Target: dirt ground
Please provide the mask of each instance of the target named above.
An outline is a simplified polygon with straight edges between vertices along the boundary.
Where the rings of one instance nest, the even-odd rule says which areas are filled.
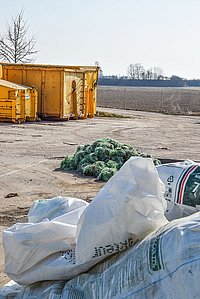
[[[68,173],[59,171],[60,162],[66,155],[74,153],[77,145],[82,144],[90,143],[98,138],[105,137],[110,137],[124,143],[131,144],[141,151],[152,155],[157,158],[178,160],[189,159],[196,161],[200,160],[199,152],[200,142],[200,117],[167,115],[152,113],[99,108],[98,110],[109,112],[113,112],[125,116],[126,114],[130,118],[122,118],[98,117],[91,119],[63,122],[44,121],[35,123],[16,124],[0,123],[0,196],[1,200],[0,213],[0,286],[3,286],[9,279],[3,272],[3,262],[4,258],[2,244],[2,231],[6,228],[17,222],[26,221],[29,208],[34,200],[39,199],[49,198],[60,195],[81,198],[89,201],[93,198],[104,183],[95,181],[92,177],[84,177],[75,173]]]
[[[109,108],[128,109],[140,111],[157,112],[162,112],[170,114],[189,114],[200,115],[200,89],[195,87],[178,87],[171,88],[167,87],[145,87],[111,86],[98,86],[97,93],[97,100],[98,106]]]

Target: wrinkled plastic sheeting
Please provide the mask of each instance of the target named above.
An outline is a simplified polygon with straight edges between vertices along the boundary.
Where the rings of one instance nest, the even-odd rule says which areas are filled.
[[[66,281],[58,281],[42,282],[36,283],[27,287],[22,286],[17,284],[12,281],[5,286],[1,289],[0,290],[0,299],[26,299],[24,298],[31,299],[43,299],[60,299],[63,297],[61,297]]]
[[[142,239],[168,222],[164,215],[166,207],[166,201],[163,196],[162,191],[162,184],[152,160],[139,157],[131,157],[122,167],[104,186],[99,192],[91,203],[87,207],[75,205],[72,211],[67,209],[68,213],[57,217],[49,221],[46,219],[38,223],[18,223],[4,231],[3,236],[3,244],[5,252],[5,271],[9,277],[20,284],[29,285],[39,281],[52,280],[69,280],[78,275],[87,271],[96,264],[111,255],[129,248],[136,242]],[[44,204],[45,214],[46,218],[50,211],[49,207],[54,207],[53,202],[49,201]],[[42,209],[39,203],[38,209],[32,209],[32,216],[39,216]],[[45,208],[47,203],[48,209]]]
[[[80,217],[77,229],[77,236],[76,249],[76,259],[77,263],[84,263],[91,260],[96,259],[102,260],[102,258],[108,256],[110,252],[112,253],[119,251],[118,248],[123,248],[125,243],[128,243],[127,247],[129,247],[129,241],[133,244],[137,241],[142,239],[168,222],[164,215],[166,208],[166,201],[163,196],[162,190],[164,190],[164,186],[160,180],[154,165],[152,159],[146,159],[139,157],[131,157],[122,167],[104,186],[84,211]],[[86,238],[90,246],[85,246]]]
[[[48,282],[38,283],[28,287],[24,287],[22,291],[16,295],[15,299],[76,299],[119,299],[130,298],[137,299],[152,298],[156,299],[165,298],[172,298],[191,299],[200,298],[199,280],[200,262],[200,251],[198,250],[200,242],[200,214],[199,212],[187,217],[173,221],[151,234],[138,244],[124,252],[116,254],[105,261],[97,265],[91,270],[87,274],[83,274],[67,282]],[[7,297],[0,297],[4,299]]]
[[[3,288],[0,288],[0,299],[12,299],[17,297],[18,293],[20,293],[24,290],[24,286],[22,286],[18,284],[13,281],[10,281],[10,282],[6,284]]]
[[[51,220],[55,218],[70,212],[77,210],[83,209],[89,204],[85,201],[80,199],[75,198],[63,197],[59,196],[54,198],[42,200],[36,200],[33,204],[31,208],[28,213],[28,222],[33,223],[37,223],[42,221],[45,219]]]
[[[195,213],[199,211],[197,208],[181,204],[179,204],[169,201],[167,201],[167,208],[165,212],[165,216],[168,221],[170,221],[181,218],[186,217]]]

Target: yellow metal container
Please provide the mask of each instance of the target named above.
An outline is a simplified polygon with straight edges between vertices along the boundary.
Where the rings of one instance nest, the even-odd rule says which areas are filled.
[[[25,88],[16,84],[4,80],[0,80],[0,121],[22,122],[26,121],[25,120],[25,95],[24,97],[25,92]]]
[[[36,118],[36,112],[32,107],[35,103],[37,96],[37,92],[26,86],[23,86],[15,83],[0,79],[0,121],[19,122],[23,122],[26,120],[35,120]]]
[[[93,117],[96,111],[96,86],[94,87],[95,78],[98,78],[98,67],[63,66],[24,64],[14,64],[2,63],[1,68],[2,78],[10,81],[29,86],[34,86],[38,92],[38,116],[43,117],[49,117],[65,119],[73,118],[75,119],[80,118]]]

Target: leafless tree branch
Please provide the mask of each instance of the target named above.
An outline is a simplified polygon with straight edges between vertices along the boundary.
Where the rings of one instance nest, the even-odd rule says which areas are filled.
[[[29,38],[27,38],[27,34],[28,28],[26,22],[23,18],[23,10],[21,10],[17,15],[16,17],[12,19],[11,23],[7,25],[7,30],[5,34],[6,35],[0,35],[0,58],[5,61],[17,63],[30,63],[34,61],[35,60],[31,57],[38,52],[35,48],[36,43],[36,39],[35,35]]]

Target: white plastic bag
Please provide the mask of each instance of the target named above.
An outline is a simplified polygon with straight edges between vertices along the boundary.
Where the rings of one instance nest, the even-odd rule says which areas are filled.
[[[83,263],[95,259],[102,259],[109,255],[120,251],[126,249],[137,241],[142,239],[151,232],[157,229],[167,222],[164,214],[166,207],[166,202],[162,193],[162,184],[159,179],[158,175],[152,160],[138,157],[133,157],[128,160],[116,174],[108,181],[83,213],[79,221],[77,233],[76,256],[77,263]],[[84,245],[87,239],[89,246]]]
[[[165,164],[163,164],[156,167],[160,178],[165,186],[165,193],[164,195],[166,199],[179,204],[183,204],[195,207],[195,206],[200,204],[200,164],[194,162],[189,160],[185,160],[187,161]]]
[[[149,298],[158,299],[162,298],[167,299],[171,298],[178,299],[193,299],[200,298],[199,280],[200,264],[200,253],[199,249],[200,239],[200,212],[191,216],[173,221],[148,236],[143,240],[128,250],[113,256],[100,263],[86,273],[78,276],[67,282],[62,281],[56,282],[41,282],[22,288],[20,292],[16,290],[16,295],[11,298],[18,299],[81,299],[85,298],[94,299],[144,299]],[[0,299],[11,299],[5,296],[6,290],[9,295],[9,289],[0,291]]]
[[[100,299],[141,299],[148,298],[159,299],[163,298],[167,299],[171,298],[192,299],[200,298],[199,280],[200,264],[200,253],[199,249],[200,239],[200,212],[188,217],[172,221],[157,231],[149,235],[140,243],[119,255],[113,257],[100,265],[98,265],[87,274],[78,277],[66,283],[61,295],[61,299],[81,298]]]
[[[77,200],[77,204],[75,204],[76,199],[69,199],[66,201],[74,202],[73,207],[69,212],[64,214],[49,221],[46,217],[47,216],[49,207],[51,207],[51,201],[47,201],[42,207],[45,220],[38,223],[18,223],[4,231],[3,236],[3,243],[5,255],[5,271],[12,279],[21,284],[29,284],[40,280],[63,279],[67,270],[70,272],[71,268],[74,268],[74,254],[76,238],[77,223],[83,211],[87,206],[87,203],[81,204],[81,200]],[[36,208],[37,216],[42,218],[41,210]]]
[[[86,207],[88,204],[84,201],[80,199],[74,198],[60,197],[56,197],[54,198],[42,200],[36,200],[29,211],[28,216],[28,222],[35,223],[40,222],[45,219],[47,219],[52,220],[52,219],[57,217],[74,210],[78,209],[82,207]]]
[[[91,204],[86,207],[81,207],[81,213],[77,214],[77,210],[72,211],[51,220],[33,224],[17,224],[3,232],[3,241],[5,252],[5,271],[12,279],[21,284],[30,284],[37,281],[46,280],[58,280],[69,279],[87,270],[99,261],[112,254],[127,249],[137,241],[141,239],[167,222],[164,214],[166,206],[166,202],[161,191],[162,184],[159,179],[158,174],[151,159],[138,158],[130,158],[123,166],[104,186],[97,195]],[[74,214],[76,218],[74,222]]]
[[[186,217],[193,214],[198,212],[199,210],[197,208],[181,204],[179,204],[169,201],[167,201],[167,208],[165,212],[165,217],[166,217],[168,221],[170,221],[181,218]]]
[[[23,292],[24,294],[24,286],[22,286],[18,284],[13,281],[9,281],[4,287],[0,288],[0,299],[13,299],[18,297],[16,296],[20,293],[19,297],[18,298],[22,299],[23,295],[22,294]],[[29,289],[28,299],[29,298],[31,298],[30,291]],[[20,292],[22,291],[22,293]],[[45,299],[44,297],[43,299]]]

